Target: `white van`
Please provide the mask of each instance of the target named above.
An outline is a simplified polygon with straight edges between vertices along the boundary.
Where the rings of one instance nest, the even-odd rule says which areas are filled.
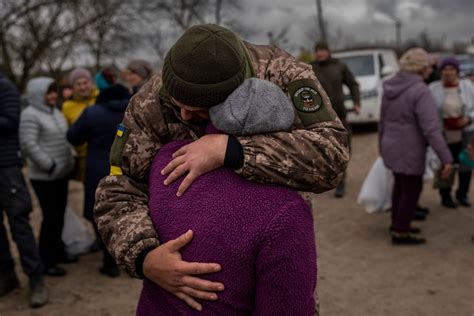
[[[352,124],[371,123],[377,123],[380,117],[382,86],[383,79],[394,74],[399,71],[398,59],[394,51],[389,49],[369,49],[365,50],[354,50],[334,53],[333,57],[339,59],[349,67],[358,81],[361,97],[361,111],[357,115],[353,110],[353,103],[350,97],[348,88],[344,86],[345,101],[345,105],[348,112],[347,121]]]

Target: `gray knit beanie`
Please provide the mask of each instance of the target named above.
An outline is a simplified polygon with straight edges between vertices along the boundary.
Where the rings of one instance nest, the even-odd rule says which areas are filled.
[[[89,70],[88,70],[84,68],[75,68],[69,75],[69,83],[72,85],[74,85],[77,80],[81,78],[88,79],[86,80],[92,81],[92,76]]]
[[[248,135],[281,131],[287,131],[291,126],[294,119],[294,109],[287,95],[276,85],[268,81],[254,78],[251,78],[246,80],[222,103],[210,108],[209,110],[211,122],[220,131],[234,135]]]
[[[128,66],[127,64],[127,69],[141,77],[143,79],[147,79],[152,75],[153,71],[151,65],[146,61],[141,59],[137,59],[129,62]]]

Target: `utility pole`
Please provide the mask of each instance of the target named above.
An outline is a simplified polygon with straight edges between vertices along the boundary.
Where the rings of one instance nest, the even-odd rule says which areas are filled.
[[[320,40],[328,41],[327,40],[327,36],[325,26],[325,22],[324,22],[322,5],[321,0],[316,0],[317,12],[317,16],[320,34]]]
[[[397,18],[395,19],[396,37],[396,47],[399,51],[401,48],[401,28],[402,24],[400,20]]]

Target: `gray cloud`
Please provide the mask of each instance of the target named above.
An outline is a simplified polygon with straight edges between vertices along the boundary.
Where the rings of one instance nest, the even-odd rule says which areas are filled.
[[[333,41],[333,46],[341,46],[350,42],[370,42],[376,40],[395,41],[394,18],[398,18],[402,23],[402,39],[417,38],[421,32],[425,31],[431,38],[446,40],[448,44],[454,41],[467,41],[472,37],[474,26],[474,0],[354,0],[350,1],[338,0],[323,0],[323,6],[328,29]],[[301,46],[311,48],[317,36],[315,0],[261,0],[257,1],[249,0],[243,0],[245,11],[239,19],[252,28],[253,32],[249,33],[247,39],[261,43],[268,42],[267,32],[271,30],[276,32],[287,25],[291,25],[288,32],[289,42],[282,46],[295,53]]]

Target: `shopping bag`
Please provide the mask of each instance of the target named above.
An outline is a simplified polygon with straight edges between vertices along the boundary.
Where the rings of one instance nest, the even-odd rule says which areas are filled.
[[[64,221],[64,225],[62,233],[62,239],[65,245],[67,254],[76,255],[88,252],[90,248],[94,241],[86,226],[79,216],[75,213],[73,209],[68,206],[67,205],[66,209]]]
[[[434,179],[437,171],[439,170],[441,166],[441,162],[440,160],[434,151],[431,147],[428,147],[426,155],[425,172],[423,177],[424,181],[428,181]]]
[[[458,165],[454,165],[447,179],[444,179],[441,177],[442,169],[440,169],[435,173],[435,177],[433,183],[433,188],[436,189],[445,189],[452,188],[454,184],[455,180],[455,174],[456,174],[459,167]]]
[[[386,168],[381,157],[379,157],[374,163],[369,172],[363,184],[357,201],[359,205],[363,206],[368,213],[381,213],[391,209],[391,201],[393,182],[393,175],[391,171]]]

